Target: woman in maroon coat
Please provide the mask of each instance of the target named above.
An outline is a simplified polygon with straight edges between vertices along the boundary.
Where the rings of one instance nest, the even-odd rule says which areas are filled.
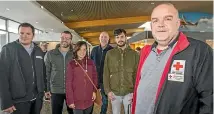
[[[90,114],[91,110],[92,111],[94,100],[96,99],[96,95],[95,93],[96,91],[94,87],[88,78],[83,71],[83,69],[85,70],[90,77],[94,84],[97,86],[97,74],[95,66],[92,60],[87,58],[87,46],[86,42],[82,41],[79,41],[76,45],[74,49],[74,58],[75,60],[70,61],[67,68],[66,85],[66,100],[69,107],[69,108],[73,108],[74,114]],[[82,70],[79,64],[80,64],[83,68]]]

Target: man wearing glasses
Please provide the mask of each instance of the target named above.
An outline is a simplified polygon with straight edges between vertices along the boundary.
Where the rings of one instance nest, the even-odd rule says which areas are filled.
[[[72,42],[71,44],[72,39],[72,35],[69,31],[65,31],[61,33],[61,35],[60,44],[56,46],[56,48],[48,52],[47,53],[45,57],[46,70],[47,80],[47,89],[45,95],[45,96],[47,100],[50,99],[51,103],[52,110],[52,114],[62,114],[63,107],[65,99],[66,99],[65,88],[65,77],[67,64],[73,57]],[[67,110],[69,114],[73,114],[73,110],[71,109],[67,106]]]

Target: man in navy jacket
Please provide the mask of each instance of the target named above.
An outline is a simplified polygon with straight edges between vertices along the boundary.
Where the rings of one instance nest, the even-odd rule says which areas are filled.
[[[108,100],[107,96],[104,92],[103,83],[103,72],[104,62],[107,51],[111,50],[113,47],[109,45],[109,36],[107,32],[102,32],[100,35],[99,39],[100,41],[100,45],[93,48],[91,54],[91,58],[94,62],[96,66],[96,68],[98,75],[98,88],[101,89],[102,99],[103,105],[102,105],[100,114],[106,114],[107,110]]]

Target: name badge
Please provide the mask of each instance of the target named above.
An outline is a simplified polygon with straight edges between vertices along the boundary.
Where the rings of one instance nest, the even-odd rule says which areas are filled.
[[[36,56],[36,58],[41,59],[43,59],[42,56]]]
[[[168,75],[168,80],[172,81],[183,82],[184,82],[184,78],[185,64],[185,60],[174,60],[172,66],[171,65],[171,70],[169,74]]]

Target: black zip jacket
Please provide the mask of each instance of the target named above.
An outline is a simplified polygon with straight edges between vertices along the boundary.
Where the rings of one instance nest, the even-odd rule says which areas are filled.
[[[31,57],[18,41],[14,41],[14,42],[8,44],[4,46],[3,45],[2,51],[0,55],[0,101],[1,109],[3,110],[8,108],[14,105],[14,103],[30,101],[38,95],[41,95],[41,94],[38,93],[42,93],[42,94],[41,98],[42,98],[45,88],[45,68],[44,59],[43,61],[44,56],[42,51],[35,43]]]
[[[93,60],[96,67],[96,68],[98,75],[98,88],[100,88],[100,84],[103,84],[103,74],[104,62],[107,51],[111,50],[112,48],[113,50],[113,47],[109,45],[107,45],[107,47],[103,50],[100,45],[95,47],[92,49],[91,55],[91,59]]]
[[[183,33],[180,33],[178,41],[169,58],[162,74],[161,80],[160,80],[156,95],[154,114],[213,114],[213,51],[211,47],[204,42],[196,40],[191,38],[187,38]],[[138,71],[136,79],[135,91],[134,92],[132,110],[132,114],[135,114],[136,102],[138,85],[141,77],[140,76],[141,69],[152,48],[151,46],[145,46],[141,52],[140,62],[138,67]]]

